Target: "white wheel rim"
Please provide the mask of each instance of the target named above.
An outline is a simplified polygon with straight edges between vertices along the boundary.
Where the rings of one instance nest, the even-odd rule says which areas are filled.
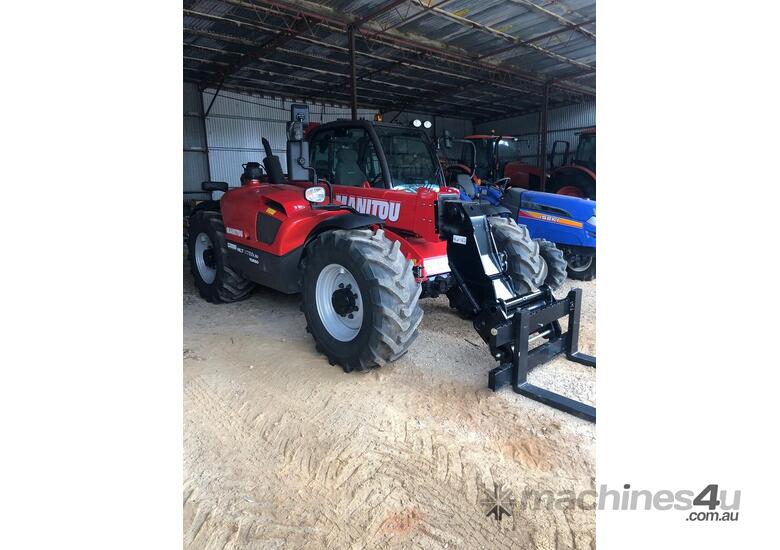
[[[590,267],[593,261],[592,256],[587,256],[587,260],[582,260],[583,255],[579,255],[579,258],[575,257],[575,261],[570,260],[568,263],[569,269],[575,272],[582,272],[587,271]],[[580,261],[576,261],[578,258]]]
[[[216,266],[209,266],[204,255],[209,254],[214,254],[214,249],[212,241],[206,233],[199,233],[196,238],[194,255],[197,269],[200,276],[206,284],[212,284],[216,277]]]
[[[353,340],[359,332],[362,326],[364,309],[360,289],[353,275],[345,268],[338,264],[328,264],[320,273],[317,279],[315,289],[315,299],[318,313],[321,323],[331,336],[340,341],[347,342]]]

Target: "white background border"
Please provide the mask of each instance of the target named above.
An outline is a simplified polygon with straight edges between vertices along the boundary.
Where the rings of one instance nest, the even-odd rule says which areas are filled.
[[[182,313],[181,174],[181,10],[177,3],[35,2],[3,6],[3,148],[3,335],[0,416],[3,426],[2,547],[169,548],[181,546]],[[778,177],[772,157],[777,147],[777,10],[773,4],[747,5],[713,2],[626,2],[598,0],[599,235],[598,481],[616,488],[629,481],[635,489],[697,489],[709,483],[743,491],[738,524],[690,524],[676,512],[603,512],[598,515],[599,548],[759,548],[776,539],[778,360],[773,351],[778,327],[776,277]]]

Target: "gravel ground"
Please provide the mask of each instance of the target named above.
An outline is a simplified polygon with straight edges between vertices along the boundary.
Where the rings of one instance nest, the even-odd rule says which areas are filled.
[[[184,276],[184,541],[186,548],[595,548],[595,512],[591,510],[531,509],[519,499],[524,491],[582,491],[595,489],[595,426],[505,390],[494,393],[487,389],[487,372],[496,365],[475,331],[448,308],[446,298],[422,301],[425,312],[419,336],[408,354],[394,364],[363,374],[346,374],[317,354],[298,307],[300,298],[258,288],[246,302],[222,305],[208,304],[198,296],[188,272]],[[595,370],[559,359],[530,373],[531,382],[595,405]],[[595,355],[595,312],[596,282],[575,284],[584,289],[581,350]],[[505,487],[517,500],[500,522],[487,516],[483,501],[496,485]]]

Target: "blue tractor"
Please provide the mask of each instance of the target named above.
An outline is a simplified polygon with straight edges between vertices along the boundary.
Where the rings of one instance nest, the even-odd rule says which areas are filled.
[[[592,280],[596,275],[596,204],[593,200],[564,195],[532,191],[517,187],[510,187],[510,178],[506,177],[491,181],[479,177],[477,173],[484,173],[477,164],[480,159],[490,163],[490,158],[478,156],[473,142],[468,140],[454,140],[445,134],[443,138],[445,149],[451,149],[454,143],[463,144],[464,149],[456,163],[444,158],[445,172],[449,184],[459,189],[462,200],[480,200],[507,208],[518,224],[525,225],[533,238],[554,243],[563,253],[567,263],[567,274],[571,279]]]

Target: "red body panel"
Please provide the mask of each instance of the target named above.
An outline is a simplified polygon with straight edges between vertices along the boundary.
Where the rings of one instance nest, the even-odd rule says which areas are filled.
[[[315,226],[327,218],[345,214],[344,210],[332,211],[313,209],[303,195],[303,190],[315,184],[308,182],[281,185],[253,184],[230,190],[220,199],[227,240],[279,256],[284,255],[302,246]],[[380,217],[385,223],[386,235],[389,239],[399,241],[402,253],[418,265],[423,265],[423,279],[430,275],[448,272],[449,268],[446,259],[446,241],[440,239],[435,230],[434,205],[441,191],[458,195],[457,189],[444,187],[439,190],[420,189],[415,193],[399,190],[335,185],[333,189],[335,201],[348,205],[363,213]],[[282,222],[273,244],[266,244],[260,241],[256,232],[257,213],[267,213]]]
[[[503,177],[510,177],[510,186],[515,187],[519,187],[528,189],[531,187],[530,176],[534,174],[540,181],[542,176],[542,171],[540,168],[521,162],[507,162],[504,168]]]
[[[226,238],[231,241],[248,246],[279,256],[284,255],[303,245],[311,230],[319,223],[329,217],[344,214],[339,211],[329,211],[312,209],[309,202],[304,199],[302,187],[290,185],[253,184],[230,190],[220,200],[223,219],[226,229]],[[273,243],[267,244],[260,242],[256,233],[257,213],[265,213],[283,222]]]
[[[362,213],[379,216],[385,223],[386,227],[411,233],[431,242],[437,242],[441,239],[435,231],[434,206],[440,192],[421,188],[415,193],[399,190],[334,185],[334,197],[340,202],[355,208]],[[454,194],[458,194],[457,189],[442,188],[441,192],[448,191]]]

